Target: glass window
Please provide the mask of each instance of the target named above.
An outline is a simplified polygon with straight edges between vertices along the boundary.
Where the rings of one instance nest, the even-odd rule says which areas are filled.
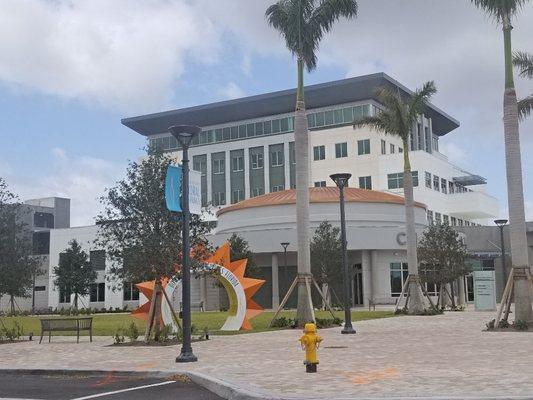
[[[427,210],[427,217],[428,223],[429,225],[433,225],[434,221],[433,216],[433,211]]]
[[[288,123],[288,118],[282,118],[280,121],[280,128],[281,132],[287,132],[289,130]]]
[[[246,138],[246,125],[239,125],[238,130],[239,128],[239,138]]]
[[[90,302],[104,302],[105,300],[105,283],[96,283],[90,285]]]
[[[319,146],[314,146],[313,149],[313,153],[314,159],[315,161],[320,160],[324,160],[325,158],[325,146],[323,145]]]
[[[455,190],[454,183],[451,181],[449,181],[449,193],[452,194],[456,191]]]
[[[450,216],[446,215],[441,216],[443,217],[443,223],[449,225],[450,221],[449,223],[449,217]]]
[[[294,131],[294,117],[289,117],[288,120],[288,130],[290,131]]]
[[[307,115],[308,123],[308,127],[310,128],[314,128],[316,126],[315,119],[315,114],[313,113],[311,113]]]
[[[381,154],[384,155],[386,154],[386,141],[382,139],[381,142]]]
[[[232,191],[232,204],[239,202],[243,200],[244,200],[244,191],[240,189],[237,189]]]
[[[315,114],[316,118],[316,126],[319,127],[324,126],[324,120],[325,122],[324,116],[324,112],[318,112]]]
[[[214,159],[213,162],[213,174],[223,174],[225,171],[225,160],[223,159]]]
[[[349,108],[343,108],[342,110],[343,116],[344,123],[353,122],[353,111],[351,107],[347,107]]]
[[[412,171],[411,174],[412,172],[413,187],[418,187],[419,183],[418,175],[418,171]]]
[[[207,139],[208,143],[213,143],[214,141],[214,132],[213,130],[209,130],[208,132],[207,130]]]
[[[433,186],[434,190],[439,191],[440,178],[438,176],[434,175],[433,178]]]
[[[223,140],[226,141],[231,139],[231,128],[227,127],[225,128],[223,128]]]
[[[263,124],[263,132],[266,136],[266,134],[271,134],[272,132],[272,121],[268,120],[270,121],[264,121]]]
[[[125,282],[123,288],[123,300],[126,301],[132,301],[139,300],[139,291],[137,287],[132,283],[130,282]]]
[[[247,129],[247,137],[251,137],[255,136],[255,124],[251,123],[246,125]]]
[[[345,142],[343,143],[339,143],[335,144],[335,148],[336,158],[340,158],[347,157],[348,154],[347,149],[347,143]]]
[[[403,188],[403,173],[392,173],[394,174],[389,174],[387,175],[388,179],[388,189],[396,189]]]
[[[217,192],[213,194],[213,205],[217,206],[226,204],[225,196],[225,192]]]
[[[278,151],[274,151],[270,153],[271,165],[272,167],[276,167],[283,166],[284,162],[283,151],[279,150]]]
[[[457,219],[455,217],[451,217],[451,226],[456,226],[457,224]]]
[[[403,153],[403,148],[399,147],[398,149],[399,153]]]
[[[314,187],[326,187],[326,181],[316,181],[318,182],[314,182]]]
[[[276,120],[272,120],[272,133],[279,133],[280,131],[280,120],[278,119],[274,119]]]
[[[363,111],[363,116],[370,116],[370,105],[368,104],[366,104],[361,106]]]
[[[257,122],[259,123],[255,123],[255,132],[256,136],[263,135],[263,123],[261,122]]]
[[[354,120],[357,121],[361,119],[363,115],[363,110],[361,106],[357,106],[353,107]]]
[[[432,187],[431,173],[430,173],[426,171],[425,174],[425,185],[426,187],[431,189]]]
[[[447,180],[443,178],[441,178],[441,192],[446,194],[447,193],[447,189],[448,185],[447,184]]]
[[[264,193],[264,188],[262,187],[254,187],[256,188],[252,188],[252,190],[251,197],[254,197],[265,194]]]
[[[440,224],[442,222],[441,219],[441,213],[435,212],[435,223]]]
[[[325,112],[325,125],[333,125],[334,123],[334,112],[331,110]]]
[[[359,177],[359,188],[364,189],[370,190],[372,189],[372,185],[371,176],[362,176],[364,177]]]
[[[95,251],[90,251],[90,262],[93,270],[98,271],[106,270],[105,269],[105,258],[106,258],[104,250],[93,250]]]
[[[343,117],[343,110],[341,109],[336,109],[338,110],[334,110],[334,120],[335,124],[341,124],[344,122]]]
[[[232,158],[232,171],[235,172],[239,172],[244,171],[244,157],[242,156],[236,156]]]
[[[395,145],[391,143],[390,146],[390,152],[391,154],[395,154]]]
[[[390,270],[391,292],[391,297],[399,297],[402,291],[402,289],[408,277],[408,267],[407,263],[396,262],[390,264]]]
[[[363,155],[370,154],[370,141],[369,139],[365,139],[363,140],[359,140],[358,143],[358,155]]]
[[[263,168],[264,164],[263,158],[263,154],[261,153],[254,153],[256,154],[251,154],[251,157],[252,169],[259,169]]]
[[[223,139],[223,130],[221,129],[215,129],[215,141],[218,142],[222,141]]]
[[[282,191],[284,190],[284,186],[282,185],[274,185],[272,188],[272,192],[277,192]]]
[[[238,126],[235,126],[231,127],[231,139],[234,140],[239,138]]]

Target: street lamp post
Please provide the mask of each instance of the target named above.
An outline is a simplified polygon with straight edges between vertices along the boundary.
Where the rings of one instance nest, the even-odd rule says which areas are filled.
[[[330,175],[330,177],[335,183],[339,189],[340,193],[340,205],[341,227],[342,255],[342,260],[344,276],[344,302],[345,322],[343,330],[340,332],[343,334],[355,334],[356,332],[352,325],[351,318],[351,306],[350,302],[351,298],[350,293],[350,281],[347,262],[347,250],[346,231],[345,214],[344,193],[344,189],[347,185],[351,175],[350,173],[339,173]]]
[[[504,232],[504,228],[508,221],[507,219],[498,219],[493,222],[499,227],[500,231],[500,242],[501,252],[502,268],[504,276],[504,285],[506,284],[508,277],[507,273],[507,269],[505,253]]]
[[[283,275],[284,279],[284,285],[288,285],[287,274],[287,248],[290,243],[288,242],[282,242],[280,243],[284,250],[284,271]]]
[[[183,151],[182,166],[182,209],[183,223],[182,238],[183,242],[182,257],[182,301],[183,311],[182,315],[183,327],[183,340],[180,355],[176,358],[176,362],[193,362],[197,361],[197,357],[193,354],[191,342],[191,319],[190,296],[190,253],[189,230],[190,215],[189,204],[189,168],[188,149],[193,139],[201,130],[199,126],[180,125],[170,127],[169,131],[178,141],[182,147]]]

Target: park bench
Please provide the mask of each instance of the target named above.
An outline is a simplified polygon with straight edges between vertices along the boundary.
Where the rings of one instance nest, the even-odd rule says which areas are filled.
[[[56,318],[40,319],[41,325],[41,335],[39,343],[41,343],[45,332],[48,332],[49,336],[49,343],[51,340],[51,336],[52,332],[77,332],[77,343],[79,343],[80,331],[90,331],[90,340],[92,343],[92,317],[84,317],[82,318]]]
[[[200,302],[191,302],[191,310],[197,310],[202,312],[206,311],[204,309],[204,302],[202,301],[198,301]],[[182,306],[182,302],[180,302],[180,312],[184,311],[183,310]]]

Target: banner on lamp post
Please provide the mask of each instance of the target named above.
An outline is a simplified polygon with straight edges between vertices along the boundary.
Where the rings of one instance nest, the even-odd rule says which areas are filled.
[[[179,166],[170,165],[167,170],[165,185],[165,197],[167,208],[171,211],[178,212],[182,212],[181,202],[182,192],[182,168]],[[190,213],[200,215],[202,206],[201,201],[201,172],[195,171],[189,171],[189,205]]]

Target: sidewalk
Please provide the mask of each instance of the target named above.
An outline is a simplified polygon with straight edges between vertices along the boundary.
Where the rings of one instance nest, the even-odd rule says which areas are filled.
[[[533,396],[533,334],[516,332],[496,333],[482,332],[485,323],[494,317],[493,313],[470,312],[450,313],[431,317],[412,317],[406,316],[357,322],[357,335],[345,336],[340,334],[340,328],[324,329],[319,332],[324,338],[319,354],[320,363],[317,374],[306,374],[302,364],[303,354],[298,344],[300,330],[287,330],[274,332],[231,336],[213,336],[211,341],[192,344],[200,362],[189,364],[176,364],[174,360],[179,351],[179,347],[106,347],[112,343],[112,338],[100,337],[90,344],[84,336],[77,345],[73,337],[52,337],[52,343],[27,342],[9,345],[0,345],[0,369],[66,369],[152,371],[190,371],[208,375],[254,391],[290,397],[402,397],[423,396],[462,397]]]

